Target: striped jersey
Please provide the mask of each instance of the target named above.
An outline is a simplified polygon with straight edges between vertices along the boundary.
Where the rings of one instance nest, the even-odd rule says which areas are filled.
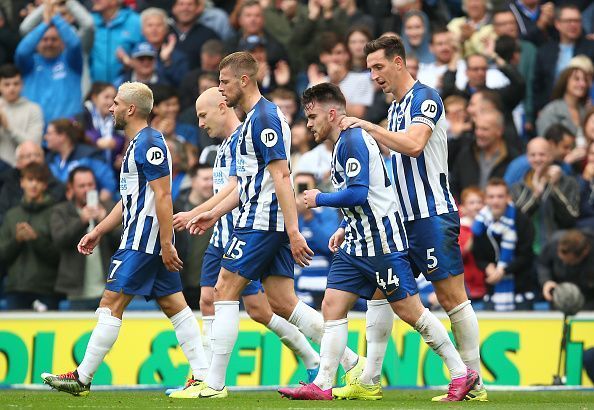
[[[425,124],[431,128],[432,133],[422,153],[416,158],[392,151],[392,168],[394,185],[403,217],[405,221],[409,221],[457,211],[457,208],[449,188],[447,154],[447,138],[444,106],[439,94],[433,89],[417,81],[414,85],[399,102],[395,101],[391,104],[388,113],[388,131],[405,131],[413,124]]]
[[[273,180],[267,168],[270,162],[276,160],[289,160],[291,140],[290,128],[283,114],[275,104],[262,97],[254,107],[246,115],[236,146],[236,169],[239,193],[239,214],[234,228],[243,228],[267,231],[285,231],[284,218],[277,199]]]
[[[159,225],[156,213],[155,200],[155,194],[148,182],[168,175],[171,186],[171,172],[172,168],[171,157],[163,136],[160,132],[150,127],[146,127],[140,131],[130,143],[123,158],[120,175],[120,190],[123,213],[123,231],[119,249],[129,249],[151,254],[160,254],[161,250],[159,234]]]
[[[241,131],[241,126],[239,126],[232,135],[227,138],[219,145],[213,168],[213,191],[216,195],[223,187],[229,183],[230,176],[236,176],[235,163],[235,149],[239,135]],[[219,219],[215,224],[211,238],[210,243],[216,247],[221,248],[225,247],[233,231],[234,223],[239,213],[239,209],[235,208],[233,211],[228,213]]]
[[[331,178],[333,185],[338,191],[354,185],[363,185],[368,187],[368,195],[364,205],[345,208],[341,208],[347,224],[345,231],[345,239],[341,247],[346,252],[355,256],[373,256],[406,250],[408,247],[406,235],[394,196],[394,192],[378,145],[370,135],[360,128],[353,128],[342,131],[334,147],[331,174]]]

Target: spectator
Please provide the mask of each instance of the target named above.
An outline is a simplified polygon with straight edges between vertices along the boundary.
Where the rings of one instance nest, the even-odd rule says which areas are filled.
[[[420,66],[419,60],[415,54],[412,53],[406,56],[406,67],[411,76],[414,80],[417,80],[417,77],[419,69],[419,64]]]
[[[171,185],[171,194],[173,202],[176,201],[182,191],[190,187],[192,183],[187,171],[190,169],[188,165],[188,160],[184,150],[184,144],[178,140],[170,139],[165,141],[170,152],[172,162]]]
[[[103,161],[102,153],[94,147],[83,143],[84,133],[79,124],[67,119],[59,119],[51,122],[48,126],[45,136],[48,152],[46,159],[48,166],[54,176],[63,183],[67,182],[68,176],[73,169],[79,166],[86,166],[92,169],[95,176],[100,194],[100,198],[103,202],[111,198],[116,192],[116,181],[114,173],[111,167]]]
[[[366,56],[364,52],[364,48],[365,44],[373,39],[372,33],[364,26],[352,26],[346,36],[346,41],[349,53],[351,56],[351,70],[357,72],[366,72],[367,70]]]
[[[485,274],[477,265],[472,250],[473,243],[472,234],[472,227],[478,212],[484,207],[484,194],[479,188],[471,186],[462,190],[459,208],[460,214],[460,231],[459,240],[464,266],[464,279],[469,299],[475,302],[482,301],[486,293]]]
[[[465,66],[464,61],[459,59],[455,54],[453,35],[450,31],[445,28],[438,28],[432,32],[429,48],[430,52],[434,55],[434,60],[427,63],[421,63],[419,67],[418,79],[421,83],[441,91],[443,87],[443,76],[448,69],[449,64],[455,57],[456,61],[456,65],[451,68],[456,70],[455,84],[463,83],[468,80],[461,78],[464,77]]]
[[[339,18],[347,23],[347,29],[356,26],[362,26],[367,27],[370,32],[374,33],[377,31],[376,27],[376,23],[373,17],[359,9],[356,0],[337,0],[338,9],[336,11]]]
[[[559,40],[550,40],[539,47],[537,56],[537,60],[534,81],[534,113],[540,111],[545,104],[549,101],[555,81],[559,75],[568,65],[572,57],[583,53],[591,59],[594,59],[594,41],[586,39],[583,35],[582,31],[580,10],[575,6],[568,4],[564,4],[558,8],[555,14],[555,27],[559,33]]]
[[[494,34],[500,39],[504,36],[508,36],[519,42],[519,60],[517,64],[518,71],[522,76],[525,82],[525,97],[522,104],[524,117],[523,123],[519,130],[524,130],[530,135],[533,133],[535,125],[535,114],[533,110],[534,103],[533,98],[533,92],[534,74],[536,67],[537,48],[527,40],[520,40],[519,31],[514,14],[508,9],[501,9],[493,13],[492,22],[494,30]]]
[[[537,46],[545,42],[549,37],[549,32],[553,27],[555,9],[555,5],[550,1],[539,4],[542,0],[513,0],[509,6],[516,20],[522,39],[530,42]]]
[[[292,169],[299,169],[299,162],[302,156],[308,153],[312,149],[314,141],[313,135],[307,127],[305,119],[298,119],[291,125],[291,156],[290,160]]]
[[[545,106],[539,114],[537,121],[537,131],[539,135],[544,135],[550,126],[554,124],[561,124],[568,128],[573,135],[582,134],[581,125],[586,112],[586,108],[589,100],[589,91],[591,84],[591,80],[584,71],[578,68],[566,68],[560,75],[554,87],[552,95],[552,101]]]
[[[127,61],[126,57],[137,43],[142,41],[140,18],[137,13],[130,9],[122,6],[121,0],[93,0],[93,15],[95,26],[95,37],[89,61],[92,81],[100,81],[112,83],[123,73],[124,69],[123,61]]]
[[[522,181],[516,183],[511,187],[512,197],[517,208],[533,220],[536,234],[533,246],[534,252],[538,255],[547,241],[557,230],[570,228],[574,226],[579,212],[579,187],[575,178],[563,174],[561,167],[553,163],[552,147],[548,141],[541,137],[536,137],[529,142],[527,148],[527,155],[531,168]]]
[[[586,163],[582,173],[577,178],[580,189],[580,204],[579,217],[576,226],[579,228],[591,229],[594,233],[594,144],[591,143],[588,147],[586,153]]]
[[[170,84],[168,79],[159,74],[157,62],[157,52],[151,44],[146,42],[142,42],[134,46],[128,63],[131,69],[126,71],[123,75],[119,76],[114,82],[114,86],[118,87],[125,82],[130,81],[134,81],[141,82],[148,85],[152,85],[156,84],[163,85],[168,85]]]
[[[23,38],[16,49],[15,61],[22,74],[24,81],[23,95],[30,100],[39,104],[43,111],[45,124],[56,118],[73,116],[80,111],[81,95],[82,56],[80,40],[71,26],[58,14],[52,15],[48,12],[44,17],[44,21]]]
[[[492,35],[493,28],[490,23],[489,4],[488,0],[463,0],[463,9],[468,17],[456,17],[448,23],[447,27],[454,35],[456,42],[460,44],[462,52],[464,57],[481,52],[484,47],[484,41]]]
[[[290,47],[290,41],[293,35],[293,32],[298,22],[307,19],[308,11],[308,7],[305,3],[294,0],[282,0],[278,2],[271,2],[264,10],[265,26],[269,33],[275,38],[287,49]]]
[[[203,0],[176,0],[172,9],[172,14],[174,18],[174,22],[172,26],[172,30],[175,34],[177,38],[176,49],[184,53],[189,65],[189,69],[201,68],[201,51],[205,42],[212,39],[220,39],[216,32],[201,23],[197,19],[201,11],[205,10]]]
[[[182,110],[189,109],[192,117],[195,117],[195,109],[194,104],[199,95],[199,77],[205,73],[210,73],[216,76],[217,87],[218,85],[218,66],[224,55],[224,46],[221,41],[212,39],[205,42],[202,47],[200,53],[201,67],[191,70],[184,76],[178,89],[179,93]]]
[[[248,51],[258,63],[257,81],[260,89],[265,94],[274,90],[279,86],[287,86],[291,80],[291,71],[287,62],[283,60],[278,61],[276,65],[271,67],[268,62],[267,49],[262,37],[254,35],[250,35],[240,41],[239,46],[239,51]]]
[[[116,91],[115,87],[108,83],[96,82],[92,86],[90,91],[85,100],[83,106],[83,110],[77,117],[78,123],[83,127],[87,141],[102,151],[103,155],[103,160],[108,164],[112,165],[118,155],[122,154],[125,139],[123,135],[114,129],[114,125],[113,118],[109,110],[113,102],[116,95]]]
[[[457,88],[456,79],[459,64],[456,57],[451,59],[447,70],[443,76],[443,89],[441,94],[444,99],[451,95],[456,94],[460,95],[468,99],[479,90],[490,89],[487,85],[488,57],[481,54],[473,54],[466,57],[466,75],[468,79],[464,89]],[[507,86],[492,89],[500,96],[504,108],[510,111],[520,103],[524,97],[525,83],[515,67],[496,54],[493,49],[491,57],[495,60],[497,68],[509,81]]]
[[[157,75],[176,87],[189,69],[188,60],[184,52],[176,48],[177,42],[177,38],[175,34],[169,34],[168,17],[165,11],[157,8],[152,7],[144,10],[140,15],[142,28],[142,34],[157,52],[156,58],[157,64]]]
[[[297,97],[295,93],[291,90],[286,88],[278,88],[269,94],[267,98],[276,105],[277,105],[285,117],[287,121],[290,126],[294,123],[298,114],[298,108]]]
[[[519,153],[512,147],[508,147],[503,138],[504,122],[502,114],[495,110],[479,112],[475,126],[475,140],[470,144],[464,145],[457,157],[454,166],[450,173],[451,175],[450,182],[453,195],[458,199],[462,190],[470,186],[477,186],[483,190],[489,179],[496,177],[502,177],[508,165]]]
[[[280,61],[288,62],[288,56],[286,50],[281,43],[266,31],[264,25],[264,20],[263,9],[258,0],[244,0],[239,7],[239,33],[226,41],[226,51],[229,53],[236,51],[240,48],[240,42],[250,36],[258,36],[261,43],[265,45],[268,62],[270,67],[276,67]]]
[[[448,169],[452,169],[456,161],[457,156],[464,145],[471,143],[473,132],[473,125],[467,110],[467,102],[463,97],[456,95],[452,95],[445,99],[444,104],[447,126],[448,160]]]
[[[403,22],[403,29],[401,36],[404,44],[407,57],[411,54],[415,55],[420,63],[425,64],[431,63],[435,60],[435,56],[431,53],[429,44],[432,37],[428,18],[422,11],[410,11],[404,15]]]
[[[90,168],[81,166],[72,170],[68,176],[67,191],[68,200],[55,206],[51,212],[50,223],[52,240],[60,257],[56,282],[55,290],[66,295],[70,303],[69,310],[96,310],[104,290],[106,277],[109,271],[111,255],[117,250],[120,241],[121,229],[117,229],[106,234],[91,255],[85,256],[77,252],[77,245],[81,238],[105,218],[114,206],[112,201],[92,203],[92,192],[97,192],[94,174]]]
[[[548,141],[551,145],[553,156],[553,160],[555,164],[560,166],[565,174],[570,175],[573,173],[572,164],[583,159],[585,152],[582,154],[580,149],[576,155],[575,143],[576,137],[564,126],[560,124],[553,124],[544,135],[544,139]],[[524,179],[526,173],[530,171],[531,167],[527,155],[524,154],[519,156],[511,162],[506,171],[504,178],[509,187]]]
[[[578,286],[585,298],[585,304],[582,310],[594,310],[594,237],[591,232],[572,229],[567,231],[558,233],[547,242],[538,260],[537,269],[539,282],[542,287],[544,299],[551,303],[555,287],[562,282],[571,282]]]
[[[534,297],[532,290],[533,255],[531,246],[534,239],[534,234],[531,221],[516,208],[511,200],[508,187],[502,179],[494,178],[489,181],[485,189],[485,206],[477,215],[472,227],[473,238],[472,251],[478,267],[485,272],[485,281],[488,287],[485,299],[489,308],[497,310],[531,310]]]
[[[187,302],[192,308],[199,309],[198,303],[200,299],[200,280],[202,269],[202,264],[204,253],[209,243],[212,232],[212,227],[202,235],[190,235],[186,229],[176,233],[176,244],[180,257],[184,264],[183,269],[181,273],[183,285],[183,292]],[[174,203],[174,213],[189,211],[207,201],[213,194],[213,171],[212,167],[205,165],[197,165],[190,171],[189,176],[191,179],[191,186],[180,193],[177,199]]]
[[[44,153],[40,145],[32,141],[25,141],[18,145],[15,151],[16,161],[15,168],[12,168],[0,175],[0,224],[9,209],[17,206],[21,203],[23,196],[23,191],[21,187],[22,170],[32,163],[36,163],[45,166]],[[46,192],[52,199],[55,204],[65,199],[65,188],[63,184],[50,174],[48,185]]]
[[[321,307],[321,302],[326,286],[326,280],[330,265],[332,254],[328,247],[329,240],[340,224],[340,218],[336,210],[324,207],[313,209],[307,208],[303,201],[303,191],[316,188],[315,177],[310,173],[297,173],[294,177],[294,185],[296,189],[296,199],[299,229],[302,233],[308,245],[315,253],[309,266],[301,268],[296,267],[296,275],[295,285],[300,297],[307,303],[317,308]]]
[[[25,35],[35,28],[38,24],[42,22],[45,16],[57,13],[63,17],[68,23],[77,28],[77,34],[81,41],[81,45],[83,54],[83,72],[82,79],[84,92],[86,93],[90,86],[90,76],[88,64],[87,64],[94,40],[94,24],[93,17],[89,11],[81,4],[75,0],[63,0],[59,1],[49,0],[44,0],[43,4],[34,9],[23,21],[19,28],[21,35]]]
[[[206,0],[196,0],[198,5],[198,9],[197,11],[199,23],[209,28],[218,35],[221,39],[226,40],[230,38],[234,35],[234,31],[229,22],[229,16],[226,11],[218,7],[216,7],[210,2]]]
[[[15,151],[17,146],[24,141],[30,140],[40,144],[43,131],[43,114],[39,105],[30,101],[21,95],[23,84],[22,78],[18,69],[12,65],[5,65],[0,67],[0,158],[12,166],[16,165],[16,155]]]
[[[585,144],[590,145],[594,140],[594,107],[591,107],[585,112],[582,128],[584,134]]]
[[[19,41],[19,37],[17,32],[10,27],[10,20],[4,10],[0,9],[0,65],[8,64],[9,63],[13,63],[14,59],[14,54]]]
[[[8,211],[0,228],[0,260],[7,269],[8,274],[5,283],[4,288],[8,310],[24,310],[36,307],[40,310],[57,310],[60,298],[54,291],[59,256],[50,235],[50,213],[53,202],[46,192],[49,176],[49,172],[45,166],[37,163],[31,163],[22,170],[21,177],[21,186],[24,192],[23,202]]]

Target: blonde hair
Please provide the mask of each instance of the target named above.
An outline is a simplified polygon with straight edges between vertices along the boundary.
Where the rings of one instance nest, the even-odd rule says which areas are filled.
[[[141,116],[147,118],[152,110],[154,100],[152,91],[146,84],[138,82],[124,82],[118,89],[118,94],[121,99],[127,103],[134,105]]]
[[[250,53],[245,51],[231,53],[223,58],[219,65],[219,71],[221,71],[228,66],[236,77],[240,77],[243,75],[247,75],[251,80],[255,80],[258,69],[258,63]]]
[[[150,17],[157,16],[157,17],[161,17],[166,27],[168,24],[169,19],[167,14],[163,9],[155,7],[150,7],[146,9],[140,14],[141,23],[144,24],[145,20]]]

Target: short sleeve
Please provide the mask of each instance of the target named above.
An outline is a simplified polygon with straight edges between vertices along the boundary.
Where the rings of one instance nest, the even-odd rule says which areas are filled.
[[[163,139],[158,136],[150,136],[138,146],[138,150],[135,154],[135,160],[137,164],[142,164],[142,172],[148,181],[152,181],[170,174],[169,163],[168,159],[169,153]]]
[[[412,99],[410,112],[411,124],[418,123],[424,124],[428,126],[433,130],[443,111],[443,104],[441,99],[436,91],[430,88],[422,88],[419,92],[414,94]]]
[[[369,186],[369,151],[363,137],[361,129],[352,129],[348,134],[344,135],[344,139],[339,147],[338,156],[338,160],[345,172],[346,182],[347,187],[355,185]]]
[[[278,115],[267,112],[262,112],[258,117],[253,119],[252,124],[252,138],[254,146],[258,146],[263,159],[266,165],[275,160],[288,160],[287,154],[285,149],[284,138],[281,120]]]

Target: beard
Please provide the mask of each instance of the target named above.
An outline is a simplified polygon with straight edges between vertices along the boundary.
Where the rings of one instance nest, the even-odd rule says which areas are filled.
[[[238,106],[240,97],[241,96],[237,95],[232,97],[230,96],[226,96],[226,106],[230,108],[234,108]]]
[[[127,124],[126,123],[123,117],[119,117],[115,115],[113,116],[114,128],[116,130],[124,130]]]

